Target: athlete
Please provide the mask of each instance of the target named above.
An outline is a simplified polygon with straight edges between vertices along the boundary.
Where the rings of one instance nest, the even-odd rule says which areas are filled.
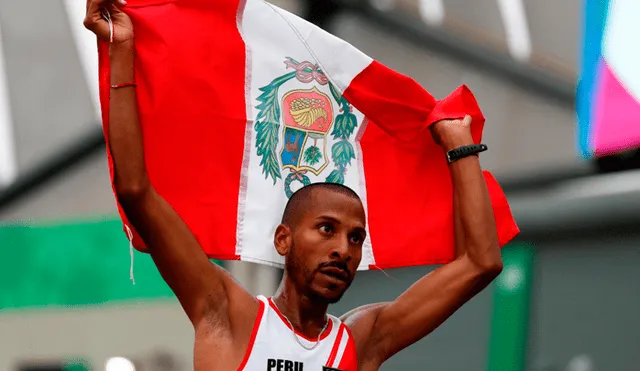
[[[339,300],[350,285],[360,261],[365,233],[365,213],[359,197],[347,187],[333,184],[316,184],[302,188],[291,197],[274,237],[274,247],[285,259],[285,269],[281,285],[273,298],[253,297],[222,268],[211,263],[182,219],[151,185],[146,171],[141,130],[137,108],[134,80],[134,31],[130,18],[120,10],[122,0],[88,0],[85,26],[103,40],[110,41],[111,83],[108,140],[114,166],[114,185],[117,196],[129,220],[144,240],[161,275],[174,292],[195,330],[194,367],[196,371],[239,370],[295,371],[310,370],[375,371],[393,355],[429,334],[465,303],[482,290],[501,272],[502,264],[493,212],[478,158],[472,154],[449,164],[454,191],[454,212],[456,259],[422,278],[394,301],[363,306],[337,318],[327,314],[328,305]],[[444,152],[473,143],[470,127],[471,120],[469,115],[462,120],[444,120],[432,125],[431,134]],[[105,9],[110,14],[111,24],[104,19]]]

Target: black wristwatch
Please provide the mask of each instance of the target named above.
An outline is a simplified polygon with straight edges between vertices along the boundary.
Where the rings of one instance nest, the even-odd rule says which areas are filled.
[[[460,159],[486,151],[488,149],[487,145],[483,144],[475,144],[471,145],[468,145],[456,148],[447,152],[447,159],[448,163],[452,163]]]

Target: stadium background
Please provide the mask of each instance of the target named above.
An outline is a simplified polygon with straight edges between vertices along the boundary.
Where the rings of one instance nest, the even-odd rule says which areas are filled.
[[[576,148],[575,93],[582,48],[584,2],[577,0],[278,0],[272,2],[313,21],[391,67],[415,78],[439,99],[463,82],[473,90],[487,118],[484,139],[491,149],[482,155],[483,166],[493,171],[504,186],[523,235],[504,250],[505,270],[496,283],[469,303],[429,337],[394,357],[382,370],[402,370],[581,371],[631,371],[640,369],[640,222],[640,173],[636,170],[638,153],[597,160],[581,158]],[[0,255],[0,369],[11,371],[74,369],[103,370],[111,357],[125,357],[135,362],[138,370],[191,370],[193,335],[188,321],[147,256],[135,254],[136,286],[129,281],[129,249],[116,215],[97,118],[94,39],[82,27],[84,0],[0,1]],[[356,305],[393,298],[433,266],[398,270],[361,273],[344,299],[330,310],[337,315]],[[281,274],[274,269],[236,262],[223,264],[254,293],[271,295]],[[108,371],[128,370],[114,367]]]

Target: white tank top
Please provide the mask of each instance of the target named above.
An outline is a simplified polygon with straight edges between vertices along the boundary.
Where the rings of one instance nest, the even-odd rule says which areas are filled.
[[[336,317],[329,315],[329,323],[317,346],[311,350],[304,349],[295,339],[290,325],[271,300],[261,296],[256,297],[260,302],[260,309],[253,330],[252,336],[243,361],[237,371],[357,371],[357,362],[355,345],[349,329]],[[309,348],[315,344],[317,339],[310,339],[296,332],[295,334],[300,342]]]

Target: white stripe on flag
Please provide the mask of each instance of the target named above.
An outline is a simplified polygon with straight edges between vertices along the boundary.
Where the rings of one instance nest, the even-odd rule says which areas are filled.
[[[6,76],[3,52],[1,26],[0,29],[0,186],[5,186],[13,182],[17,175],[17,168],[15,156],[13,132],[12,127],[12,122]]]
[[[317,62],[320,67],[326,74],[331,82],[342,92],[349,86],[354,78],[373,62],[373,59],[343,40],[321,29],[299,17],[275,6],[271,5],[272,9],[286,20],[289,25],[306,47]]]
[[[68,20],[85,76],[85,80],[89,90],[97,119],[101,117],[99,94],[98,57],[96,36],[84,28],[83,21],[85,16],[86,0],[64,0]]]
[[[281,176],[274,181],[266,176],[255,148],[259,140],[254,124],[260,102],[259,97],[264,93],[260,89],[269,85],[276,78],[294,71],[284,63],[289,56],[300,62],[316,63],[326,72],[330,70],[335,73],[330,77],[342,88],[346,88],[357,74],[371,63],[371,59],[343,41],[321,30],[288,12],[259,0],[247,0],[240,27],[248,52],[247,57],[249,82],[245,83],[250,89],[250,103],[255,110],[251,114],[247,128],[251,130],[251,138],[247,135],[241,187],[238,217],[238,230],[236,252],[241,260],[283,266],[284,260],[273,248],[273,236],[287,200],[284,187],[290,187],[291,192],[303,183],[296,181],[286,186],[283,181],[290,173],[290,169],[283,168],[281,154],[284,147],[284,130],[278,130],[276,151],[278,163],[277,175]],[[338,114],[339,106],[328,86],[311,81],[307,82],[292,78],[278,87],[276,100],[280,105],[285,94],[294,91],[309,91],[314,87],[328,98],[332,104],[334,116]],[[324,153],[325,165],[318,172],[307,171],[305,177],[312,183],[326,180],[328,176],[336,167],[332,157],[332,148],[337,139],[329,133],[318,139],[318,145]],[[350,169],[344,173],[344,184],[358,193],[362,199],[366,201],[366,187],[363,177],[361,151],[356,151],[356,157]],[[364,243],[362,267],[367,268],[374,261],[370,244]],[[364,117],[355,108],[352,113],[356,116],[358,123],[362,124]],[[284,124],[282,117],[280,123]]]
[[[345,41],[321,29],[299,17],[275,6],[270,5],[275,12],[285,20],[319,66],[325,73],[331,82],[342,92],[347,89],[355,77],[368,67],[372,63],[373,59]],[[358,153],[356,159],[359,183],[357,188],[348,181],[344,184],[355,190],[361,198],[367,213],[368,213],[366,187],[362,161],[362,152],[360,148],[359,141],[366,128],[364,124],[357,129],[358,133],[355,145]],[[375,265],[375,260],[369,234],[363,246],[362,259],[358,270],[367,270],[371,265]],[[361,113],[354,109],[353,113],[357,115],[361,123]]]

